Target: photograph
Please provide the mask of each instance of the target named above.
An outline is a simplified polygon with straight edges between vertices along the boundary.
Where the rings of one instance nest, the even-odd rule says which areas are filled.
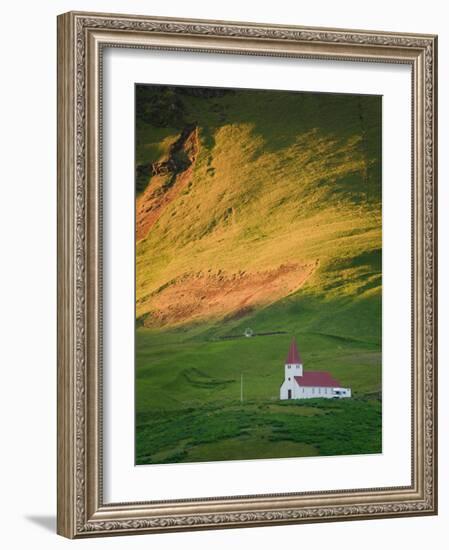
[[[140,465],[373,454],[382,453],[382,95],[189,86],[135,83],[135,464]]]

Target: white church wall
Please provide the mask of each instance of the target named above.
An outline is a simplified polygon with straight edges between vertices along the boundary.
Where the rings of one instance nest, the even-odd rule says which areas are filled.
[[[347,398],[351,397],[351,388],[340,388],[308,387],[303,387],[297,386],[297,390],[295,392],[295,399],[301,399],[324,398],[330,399],[338,397],[341,398]]]
[[[286,381],[289,377],[293,380],[293,377],[298,376],[303,376],[303,368],[302,364],[285,364],[285,377]]]
[[[349,398],[353,395],[350,388],[313,387],[309,387],[299,386],[293,379],[289,380],[286,378],[280,389],[280,400],[284,400],[288,399],[288,390],[291,390],[291,399],[301,399],[324,398],[330,399],[339,397],[340,398]]]
[[[291,390],[292,394],[292,398],[295,398],[294,390],[295,392],[294,384],[295,384],[293,379],[289,380],[286,378],[281,386],[280,391],[280,398],[281,400],[288,399],[288,390]]]

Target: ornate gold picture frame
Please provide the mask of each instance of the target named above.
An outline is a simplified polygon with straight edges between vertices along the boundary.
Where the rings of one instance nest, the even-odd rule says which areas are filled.
[[[97,536],[362,519],[428,515],[437,514],[437,291],[436,176],[437,36],[429,35],[314,28],[246,23],[160,18],[140,16],[71,12],[58,16],[58,522],[58,533],[69,538]],[[411,484],[399,486],[284,493],[269,493],[262,488],[258,494],[155,500],[150,489],[146,501],[104,502],[103,395],[103,277],[102,247],[103,237],[103,168],[102,131],[103,55],[106,48],[117,48],[212,54],[308,59],[408,65],[411,69],[411,175],[411,251],[412,309],[402,314],[411,320],[411,355],[404,358],[411,370],[411,443],[410,454]]]

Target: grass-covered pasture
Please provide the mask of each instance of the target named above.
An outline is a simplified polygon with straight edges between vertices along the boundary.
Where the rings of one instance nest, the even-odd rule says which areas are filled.
[[[381,452],[381,405],[379,399],[373,396],[348,400],[329,400],[319,399],[284,402],[280,405],[268,400],[234,401],[211,403],[168,411],[153,411],[147,415],[137,414],[137,448],[136,463],[141,464],[250,459],[363,454]]]
[[[291,338],[290,334],[223,340],[217,339],[212,328],[204,332],[137,330],[136,408],[136,460],[137,464],[348,454],[381,452],[380,350],[376,344],[311,333],[296,334],[307,370],[329,370],[343,385],[352,387],[354,398],[346,400],[315,399],[291,402],[279,401],[279,388],[284,376],[284,360]],[[240,402],[241,374],[243,374],[243,402]]]

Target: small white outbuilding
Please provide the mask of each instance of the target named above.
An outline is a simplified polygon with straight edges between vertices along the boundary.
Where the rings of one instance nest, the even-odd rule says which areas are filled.
[[[293,399],[318,398],[331,398],[338,399],[351,397],[351,388],[342,388],[340,384],[329,372],[321,371],[304,371],[303,366],[303,362],[300,356],[295,339],[293,337],[285,365],[285,372],[284,381],[280,388],[280,400]]]

